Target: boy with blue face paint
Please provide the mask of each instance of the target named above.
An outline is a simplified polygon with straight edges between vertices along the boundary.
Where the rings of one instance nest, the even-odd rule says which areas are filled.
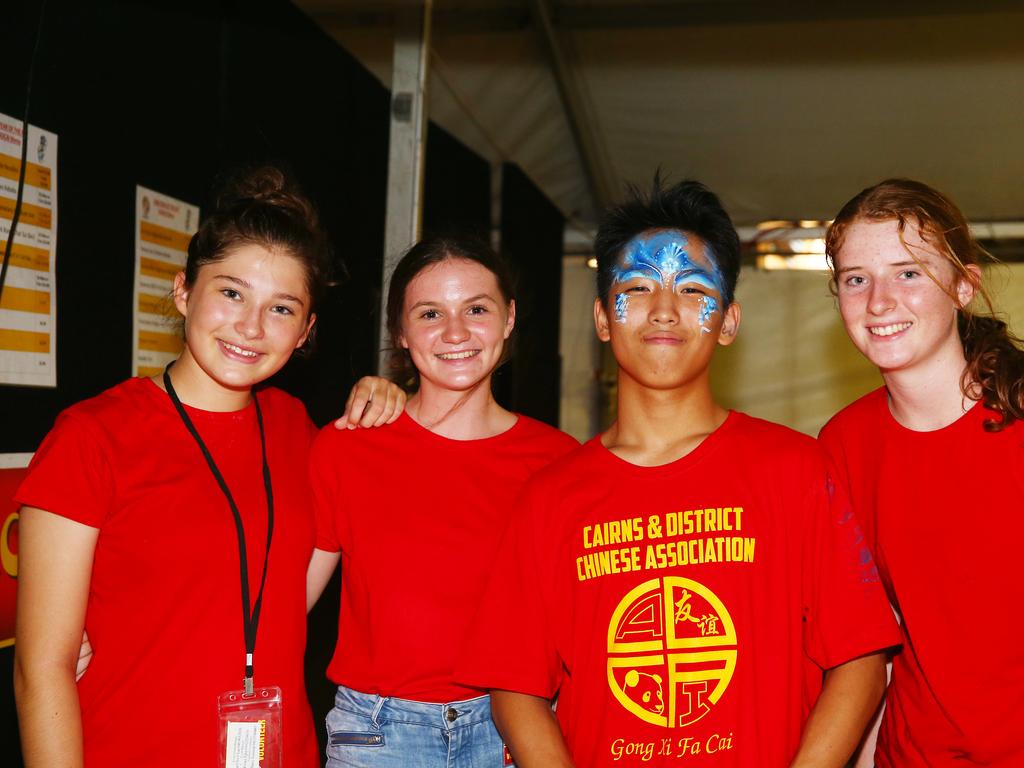
[[[597,236],[598,295],[593,311],[598,337],[610,343],[618,364],[618,419],[610,429],[536,475],[527,485],[506,538],[466,653],[461,677],[467,683],[492,690],[493,716],[518,766],[710,766],[844,766],[879,702],[885,683],[883,650],[899,642],[891,612],[842,491],[834,487],[814,439],[724,408],[712,398],[708,374],[714,351],[736,339],[741,312],[734,298],[740,255],[738,236],[716,197],[700,184],[687,181],[665,190],[656,178],[654,189],[606,212]]]
[[[624,248],[621,259],[611,269],[613,283],[623,290],[615,294],[615,313],[617,322],[625,323],[627,318],[629,293],[625,290],[626,284],[635,279],[650,279],[662,286],[677,291],[685,284],[693,284],[692,290],[704,289],[700,297],[701,309],[699,317],[703,332],[710,332],[707,322],[718,307],[718,302],[711,293],[724,295],[726,291],[721,271],[713,260],[707,265],[690,258],[690,245],[687,236],[680,231],[667,230],[636,237]]]

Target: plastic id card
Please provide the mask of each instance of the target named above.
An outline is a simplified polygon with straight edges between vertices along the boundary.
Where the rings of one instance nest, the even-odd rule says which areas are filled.
[[[250,696],[240,690],[223,693],[218,698],[219,736],[219,768],[283,768],[283,746],[282,697],[281,688],[274,686],[258,686]]]

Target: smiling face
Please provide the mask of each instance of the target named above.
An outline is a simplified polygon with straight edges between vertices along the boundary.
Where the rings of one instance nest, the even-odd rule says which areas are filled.
[[[654,388],[672,388],[706,375],[715,345],[732,343],[739,325],[739,306],[734,302],[725,307],[723,279],[714,257],[698,237],[675,230],[662,230],[644,233],[630,241],[622,250],[612,274],[610,296],[595,303],[595,322],[599,339],[610,342],[621,371],[645,385]]]
[[[452,391],[464,391],[488,380],[500,361],[504,344],[514,328],[515,304],[505,301],[494,274],[479,263],[465,259],[449,258],[422,269],[405,288],[399,344],[409,351],[413,363],[420,375],[421,387],[432,387]]]
[[[848,334],[855,345],[883,374],[913,369],[917,365],[946,362],[963,367],[963,349],[957,329],[957,310],[972,299],[975,288],[969,281],[958,276],[949,262],[923,235],[915,224],[907,222],[901,242],[897,220],[874,221],[857,219],[845,230],[835,263],[839,308]]]
[[[251,387],[275,374],[305,341],[315,318],[309,311],[311,301],[305,268],[297,258],[253,244],[246,244],[234,249],[223,259],[201,266],[193,285],[186,286],[183,272],[175,278],[174,303],[185,318],[185,348],[174,369],[176,388],[192,387],[194,404],[218,411],[217,398],[247,397]]]

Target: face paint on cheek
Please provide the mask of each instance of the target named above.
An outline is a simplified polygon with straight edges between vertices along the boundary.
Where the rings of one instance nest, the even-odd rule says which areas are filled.
[[[712,316],[718,309],[718,302],[714,297],[705,295],[699,299],[699,321],[702,333],[710,333],[711,329],[706,325]]]
[[[626,323],[627,317],[628,303],[629,295],[625,293],[618,293],[615,297],[615,312],[616,322],[623,324]]]

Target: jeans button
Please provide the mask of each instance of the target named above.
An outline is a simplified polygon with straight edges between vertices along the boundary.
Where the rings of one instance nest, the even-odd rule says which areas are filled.
[[[458,718],[460,713],[454,708],[449,708],[445,714],[446,719],[450,722],[454,722]]]

